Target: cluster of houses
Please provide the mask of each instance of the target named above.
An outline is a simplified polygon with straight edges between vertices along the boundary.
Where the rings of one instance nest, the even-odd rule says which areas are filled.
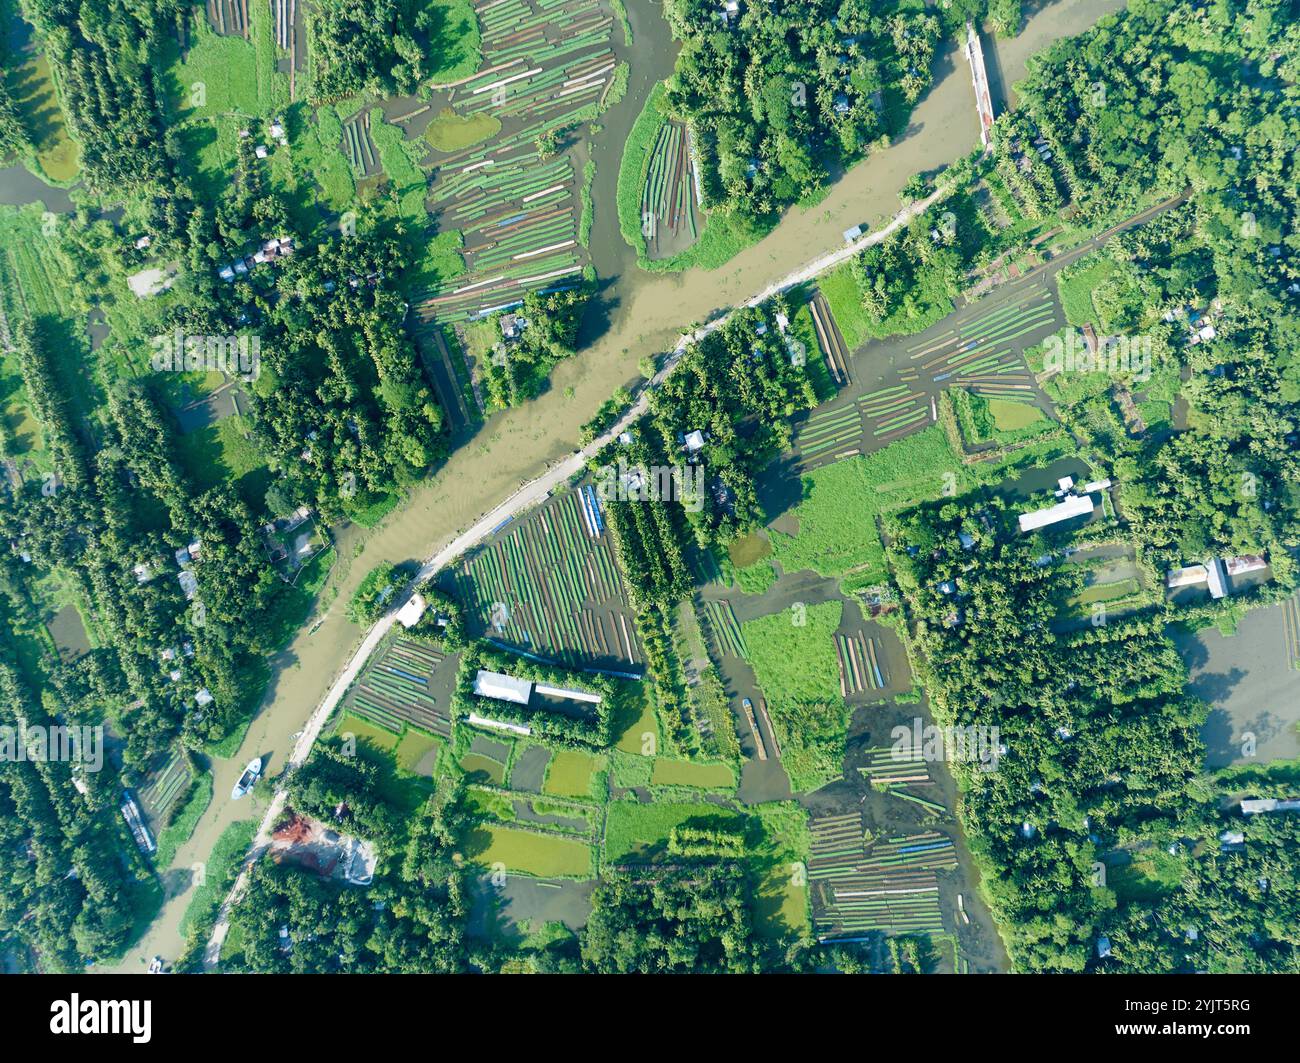
[[[325,548],[326,541],[312,517],[312,509],[304,504],[287,517],[276,519],[262,526],[263,542],[269,558],[283,580],[292,584],[301,570],[311,558]]]
[[[1162,316],[1163,321],[1171,324],[1181,320],[1185,323],[1187,331],[1185,339],[1189,347],[1215,339],[1217,332],[1215,323],[1222,313],[1222,302],[1217,298],[1210,303],[1209,307],[1202,311],[1190,305],[1179,305],[1166,310]]]
[[[242,256],[216,270],[222,280],[231,282],[240,276],[245,276],[256,266],[293,253],[294,245],[290,237],[277,237],[263,241],[252,255]],[[173,264],[148,266],[127,277],[128,286],[138,299],[150,298],[170,288],[179,274],[179,265]],[[278,144],[288,145],[287,132],[281,119],[274,118],[268,128],[270,138]],[[147,253],[153,242],[153,236],[147,233],[134,238],[133,245],[136,251]],[[269,157],[270,151],[266,144],[260,143],[253,149],[257,157],[263,159]],[[238,134],[244,139],[251,137],[251,130],[245,129]]]
[[[217,269],[217,274],[223,281],[232,282],[238,277],[246,276],[258,265],[274,261],[279,258],[291,255],[295,251],[292,238],[285,236],[264,240],[259,248],[252,255],[240,257]]]
[[[283,147],[288,144],[287,132],[281,118],[273,118],[268,128],[269,137]],[[257,158],[264,159],[269,157],[271,149],[264,143],[258,143],[254,148],[254,153]],[[251,129],[243,129],[238,133],[241,139],[250,139],[252,135]]]
[[[202,543],[196,537],[186,546],[176,550],[174,555],[178,569],[177,578],[188,602],[195,598],[198,589],[197,578],[192,566],[202,555]],[[148,584],[166,565],[166,556],[161,554],[151,560],[134,565],[132,571],[138,585]]]
[[[1266,559],[1258,555],[1245,555],[1234,557],[1212,557],[1203,563],[1198,563],[1171,570],[1166,575],[1166,586],[1171,591],[1186,587],[1206,586],[1212,599],[1220,599],[1231,593],[1231,579],[1242,577],[1250,573],[1266,571],[1269,567]]]
[[[187,546],[177,549],[174,553],[175,563],[180,567],[176,577],[187,601],[194,601],[198,592],[198,581],[193,565],[202,557],[202,541],[195,537]],[[195,652],[192,642],[184,641],[179,648],[170,646],[161,653],[161,660],[168,669],[168,680],[173,683],[179,683],[184,675],[178,665],[180,657],[193,657]],[[142,585],[151,582],[167,563],[164,554],[149,561],[138,563],[132,568],[137,584]],[[215,698],[205,686],[193,694],[193,699],[200,710],[212,704]]]
[[[197,577],[191,565],[199,560],[202,550],[201,540],[195,539],[186,546],[175,551],[175,559],[180,569],[177,577],[187,601],[192,601],[196,596],[198,589]]]
[[[1283,812],[1300,811],[1300,799],[1262,798],[1264,799],[1243,799],[1240,803],[1240,811],[1245,816]],[[1229,828],[1219,834],[1220,848],[1221,852],[1240,852],[1246,849],[1244,831]],[[1267,881],[1261,878],[1261,886],[1266,887]]]

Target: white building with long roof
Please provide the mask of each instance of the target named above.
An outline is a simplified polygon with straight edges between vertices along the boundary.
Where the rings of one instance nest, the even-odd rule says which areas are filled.
[[[479,669],[474,682],[474,693],[479,696],[527,706],[530,700],[533,686],[531,682],[504,674]]]

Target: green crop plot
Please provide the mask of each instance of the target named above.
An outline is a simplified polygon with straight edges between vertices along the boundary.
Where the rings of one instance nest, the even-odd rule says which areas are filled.
[[[941,428],[935,426],[897,440],[878,451],[821,467],[804,475],[804,497],[792,512],[799,522],[799,534],[792,536],[773,530],[769,533],[777,561],[787,573],[807,568],[823,576],[841,578],[854,571],[864,578],[884,578],[884,551],[875,522],[881,514],[960,490],[971,483],[971,476],[953,452]]]

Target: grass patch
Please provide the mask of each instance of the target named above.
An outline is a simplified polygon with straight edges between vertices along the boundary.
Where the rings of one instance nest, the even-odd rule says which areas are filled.
[[[735,569],[735,581],[743,592],[750,595],[761,595],[767,591],[777,579],[776,573],[770,561],[765,559],[750,566]]]
[[[584,247],[589,247],[591,233],[594,223],[594,202],[592,190],[597,172],[595,160],[589,159],[584,163],[582,184],[580,190],[580,214],[578,236],[579,243]]]
[[[715,790],[720,789],[734,789],[736,782],[735,775],[730,765],[719,763],[701,763],[663,758],[655,758],[650,782],[655,785],[673,785]]]
[[[167,86],[175,112],[182,118],[213,117],[230,112],[257,115],[267,114],[274,101],[262,99],[259,92],[257,54],[253,45],[242,37],[218,35],[201,16],[191,19],[190,47],[183,61],[173,39],[169,39],[168,46],[176,58],[169,71]]]
[[[340,737],[351,733],[356,739],[368,743],[385,752],[391,752],[399,745],[399,736],[351,713],[345,713],[340,719],[334,733]]]
[[[1141,593],[1141,588],[1136,579],[1128,578],[1113,582],[1095,584],[1086,588],[1071,598],[1071,606],[1076,609],[1099,602],[1110,601],[1132,597]]]
[[[645,689],[647,683],[637,686],[641,696],[621,698],[616,706],[612,732],[615,736],[615,748],[631,754],[645,754],[648,746],[651,753],[659,748],[661,736],[654,708]]]
[[[1086,323],[1100,324],[1099,315],[1093,300],[1093,292],[1117,270],[1116,263],[1108,257],[1093,255],[1074,265],[1059,272],[1056,277],[1059,294],[1067,322],[1076,327],[1081,327]]]
[[[647,859],[665,851],[672,828],[697,819],[705,826],[723,823],[733,826],[742,813],[705,803],[657,803],[646,805],[631,801],[612,802],[608,809],[605,839],[605,863],[615,863],[629,859]]]
[[[439,282],[456,277],[465,272],[465,263],[460,251],[463,244],[463,236],[459,230],[448,230],[421,241],[419,255],[412,269],[408,271],[405,279],[409,290],[434,286]],[[475,407],[470,394],[470,407]]]
[[[548,764],[543,789],[544,793],[565,797],[586,797],[590,795],[592,778],[599,766],[597,758],[581,751],[562,749],[554,752]]]
[[[424,9],[433,16],[426,48],[426,63],[431,81],[435,84],[443,84],[469,76],[477,70],[482,60],[480,27],[471,0],[424,0]]]
[[[941,497],[948,487],[953,494],[972,483],[970,474],[954,454],[941,427],[933,426],[868,455],[860,455],[814,470],[803,477],[802,499],[792,511],[800,526],[795,537],[770,529],[769,536],[777,560],[787,574],[807,568],[825,577],[843,577],[852,571],[866,583],[886,576],[884,551],[876,525],[878,516],[925,500]]]
[[[316,111],[314,121],[304,109],[291,121],[290,128],[300,124],[300,130],[294,138],[294,148],[298,152],[301,171],[314,179],[321,192],[320,203],[329,211],[337,214],[346,209],[356,197],[356,185],[351,165],[340,147],[343,137],[342,123],[333,108],[323,107]]]
[[[419,141],[408,142],[401,129],[386,122],[382,110],[376,106],[370,110],[370,133],[382,168],[397,193],[400,215],[421,226],[427,219],[426,203],[427,187],[426,175],[418,163],[428,148]]]
[[[611,755],[611,780],[614,786],[627,789],[649,787],[655,761],[650,757],[615,749]]]
[[[763,841],[751,849],[751,860],[758,882],[753,899],[755,929],[760,936],[768,940],[786,940],[790,935],[805,932],[809,925],[808,889],[806,883],[806,869],[812,852],[806,811],[797,802],[787,801],[756,806],[753,810],[762,825]]]
[[[273,478],[264,457],[246,428],[243,416],[233,415],[175,438],[175,453],[197,492],[202,492],[224,484],[232,484],[256,515],[265,509],[265,491]]]
[[[827,302],[848,348],[852,352],[869,338],[866,328],[868,321],[862,307],[861,292],[852,275],[849,263],[845,263],[819,278],[817,284],[819,290]]]
[[[985,397],[955,386],[948,392],[962,438],[968,446],[989,442],[1005,445],[1037,437],[1053,427],[1053,423],[1034,405],[1024,401]]]
[[[256,833],[258,822],[251,819],[232,823],[223,832],[213,847],[206,865],[205,874],[181,920],[180,931],[183,937],[189,938],[192,933],[203,933],[212,923],[229,886]]]
[[[742,624],[748,657],[767,699],[767,705],[791,785],[797,793],[813,790],[841,775],[845,737],[850,714],[842,699],[833,635],[842,618],[842,602],[834,601],[762,617]]]
[[[759,241],[777,224],[775,218],[765,225],[736,214],[726,214],[715,211],[705,215],[705,221],[697,241],[689,248],[669,258],[638,261],[639,266],[652,272],[679,272],[693,269],[712,270],[720,268],[741,252]]]
[[[1034,405],[1024,402],[995,398],[986,400],[988,405],[990,415],[997,430],[1007,432],[1025,428],[1044,421],[1045,419],[1041,411]]]
[[[1107,883],[1121,903],[1153,903],[1179,889],[1186,869],[1184,861],[1178,856],[1167,852],[1165,848],[1153,847],[1132,854],[1133,858],[1130,863],[1107,869]]]
[[[791,330],[798,341],[803,344],[806,354],[806,372],[813,385],[819,404],[827,401],[838,393],[838,388],[829,370],[824,353],[818,340],[810,309],[806,301],[806,296],[802,296],[800,303],[791,320]]]
[[[852,272],[851,263],[844,263],[819,279],[818,286],[829,306],[848,348],[852,352],[870,339],[915,334],[934,324],[953,311],[953,303],[940,277],[924,273],[910,289],[908,301],[878,321],[873,320],[864,310],[861,290]]]
[[[424,134],[425,139],[437,151],[446,153],[456,151],[487,140],[500,131],[501,121],[485,111],[463,117],[450,108],[445,108],[431,120]]]
[[[178,849],[191,837],[198,822],[210,804],[213,793],[213,780],[210,773],[206,773],[197,779],[191,794],[166,827],[159,832],[157,847],[154,858],[155,866],[161,871],[170,867]]]
[[[591,846],[578,841],[547,834],[518,830],[495,824],[483,824],[471,832],[466,848],[469,857],[484,865],[503,864],[508,870],[540,877],[588,878],[594,873]]]

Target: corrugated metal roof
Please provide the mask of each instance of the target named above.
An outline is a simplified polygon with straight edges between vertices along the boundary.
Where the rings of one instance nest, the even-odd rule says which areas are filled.
[[[480,696],[525,705],[529,702],[532,689],[532,682],[503,674],[479,669],[474,682],[474,693]]]

